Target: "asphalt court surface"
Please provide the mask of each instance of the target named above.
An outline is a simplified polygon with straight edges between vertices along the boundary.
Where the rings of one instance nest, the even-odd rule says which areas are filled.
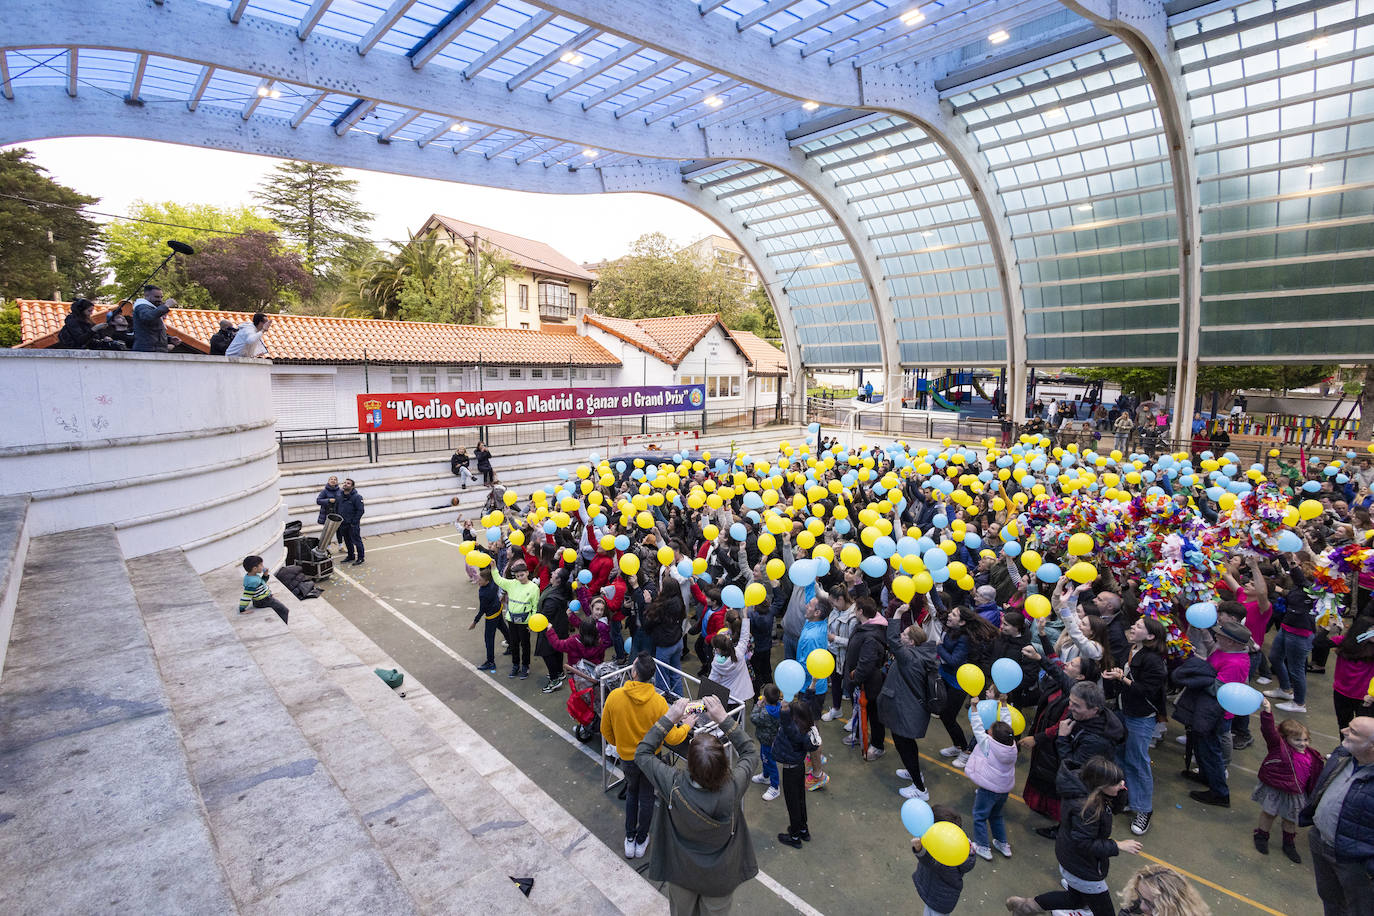
[[[364,567],[343,566],[327,587],[326,598],[342,613],[618,853],[623,843],[623,805],[612,792],[602,794],[598,763],[567,739],[573,723],[566,711],[567,687],[550,696],[541,692],[546,669],[536,656],[528,680],[506,678],[509,666],[499,654],[495,677],[472,670],[483,660],[482,627],[467,629],[476,613],[476,588],[467,579],[454,530],[449,526],[370,537]],[[805,912],[919,913],[921,905],[910,880],[915,861],[899,817],[901,784],[893,771],[902,765],[889,741],[887,755],[870,764],[842,743],[842,721],[819,722],[832,781],[826,788],[806,794],[813,841],[797,851],[776,842],[788,823],[783,800],[762,801],[763,786],[751,786],[744,807],[763,875],[736,892],[738,912],[769,913]],[[1176,722],[1155,751],[1155,816],[1141,855],[1114,858],[1109,879],[1114,894],[1147,859],[1168,864],[1190,875],[1215,914],[1307,914],[1320,912],[1304,836],[1297,843],[1305,863],[1293,865],[1281,852],[1276,824],[1269,857],[1258,854],[1250,843],[1259,808],[1249,799],[1264,752],[1256,715],[1251,722],[1257,744],[1236,753],[1230,775],[1232,808],[1215,809],[1192,802],[1187,793],[1197,786],[1180,778],[1183,747],[1174,740],[1183,730]],[[1031,833],[1048,822],[1024,806],[1014,793],[1005,810],[1012,859],[979,860],[967,878],[957,913],[1002,913],[1005,897],[1053,891],[1059,882],[1052,843]],[[924,775],[934,803],[953,805],[971,831],[973,785],[937,753],[948,741],[943,728],[935,721],[921,745]],[[1329,675],[1310,675],[1307,718],[1317,748],[1327,753],[1337,744]],[[1124,817],[1114,830],[1117,840],[1131,837]],[[690,652],[683,669],[696,674],[697,662]],[[1022,755],[1016,790],[1023,786],[1026,761]]]

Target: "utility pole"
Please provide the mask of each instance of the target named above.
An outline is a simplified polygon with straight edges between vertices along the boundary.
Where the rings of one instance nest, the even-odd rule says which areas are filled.
[[[474,232],[471,251],[472,261],[472,324],[481,324],[481,310],[477,307],[480,293],[480,267],[479,238],[478,232]]]
[[[47,233],[47,240],[50,247],[50,268],[55,277],[58,277],[58,267],[56,253],[53,247],[54,243],[54,238],[52,230],[48,228]],[[62,296],[60,287],[55,287],[53,297],[54,301],[62,301]]]

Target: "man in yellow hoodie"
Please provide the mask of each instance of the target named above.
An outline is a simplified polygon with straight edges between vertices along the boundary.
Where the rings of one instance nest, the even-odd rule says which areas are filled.
[[[634,760],[637,746],[649,730],[668,710],[668,704],[652,683],[656,669],[654,658],[648,653],[641,653],[634,661],[630,680],[609,694],[602,709],[601,728],[603,739],[617,749],[626,783],[626,819],[624,853],[627,859],[643,857],[646,852],[655,796],[653,786],[636,765]],[[678,745],[689,735],[695,720],[695,714],[690,714],[666,735],[665,744]]]

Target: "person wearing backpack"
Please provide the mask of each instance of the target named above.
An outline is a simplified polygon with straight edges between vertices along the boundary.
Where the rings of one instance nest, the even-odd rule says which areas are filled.
[[[846,653],[846,665],[850,667],[846,673],[847,689],[863,691],[860,704],[865,711],[865,719],[869,732],[865,758],[871,762],[885,754],[885,728],[878,710],[878,699],[884,684],[884,668],[887,658],[887,636],[888,622],[880,613],[872,600],[865,598],[856,602],[860,623],[850,640]],[[856,741],[861,731],[856,729],[854,735],[844,742]]]
[[[898,777],[911,783],[898,790],[904,798],[929,799],[920,766],[920,757],[917,741],[925,736],[933,709],[938,711],[940,700],[932,694],[932,683],[944,686],[938,675],[938,663],[935,646],[927,644],[927,634],[919,624],[913,624],[902,631],[894,620],[888,631],[888,644],[893,656],[893,662],[888,671],[877,699],[879,718],[891,730],[893,742],[904,766],[895,772]]]

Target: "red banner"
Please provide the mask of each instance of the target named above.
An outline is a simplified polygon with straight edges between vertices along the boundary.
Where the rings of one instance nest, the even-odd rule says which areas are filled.
[[[705,392],[703,385],[535,389],[479,392],[357,394],[358,430],[363,433],[465,427],[556,420],[576,420],[700,410],[704,408]]]

